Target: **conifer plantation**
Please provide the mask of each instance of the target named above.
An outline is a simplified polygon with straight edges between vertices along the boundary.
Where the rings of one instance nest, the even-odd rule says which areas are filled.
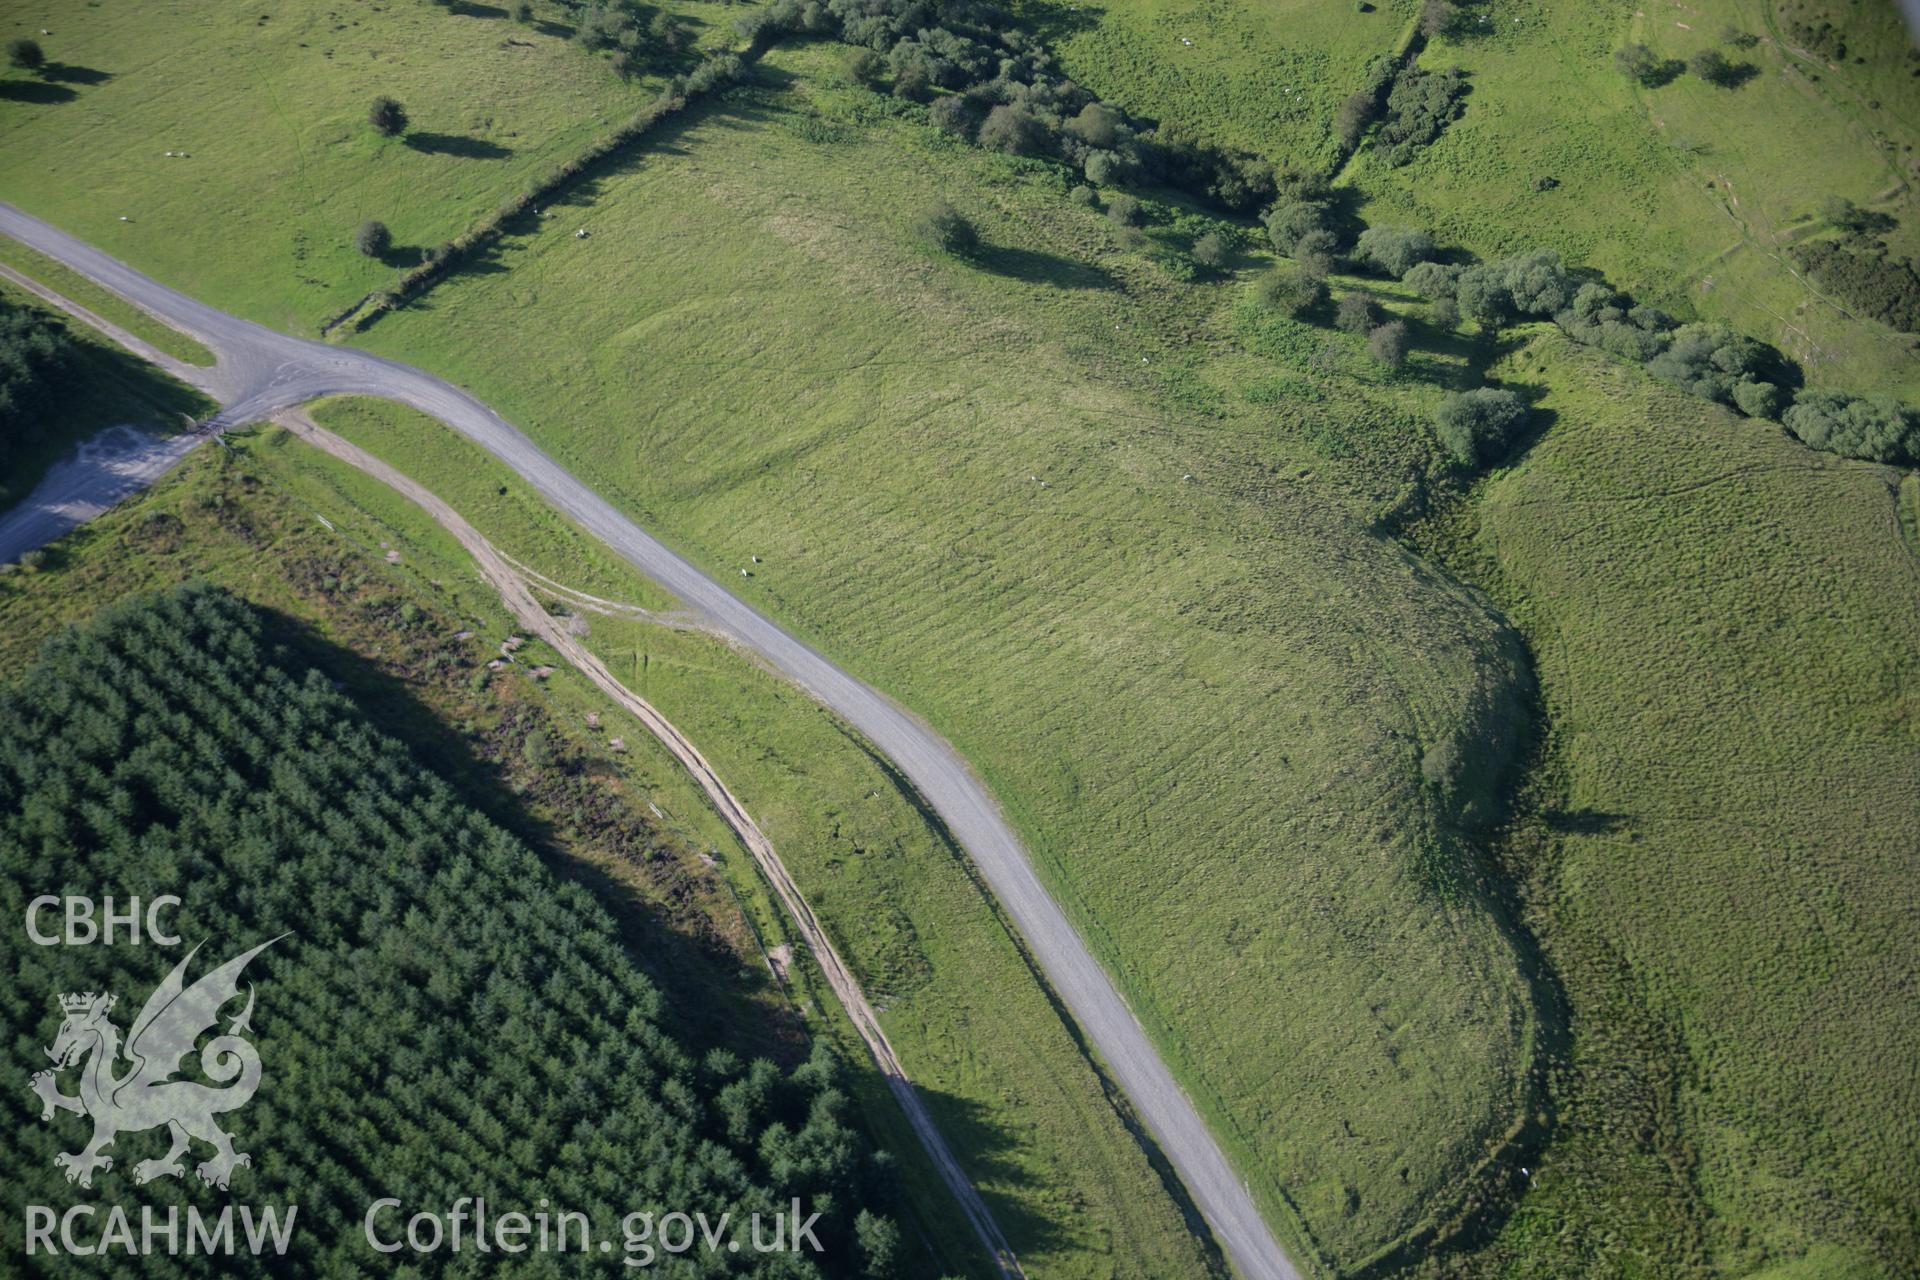
[[[278,1275],[362,1274],[385,1263],[361,1235],[367,1205],[392,1195],[405,1207],[385,1220],[390,1236],[417,1210],[443,1215],[460,1196],[485,1197],[496,1213],[550,1206],[586,1213],[599,1239],[621,1248],[621,1218],[640,1211],[770,1216],[801,1199],[823,1252],[728,1255],[727,1274],[793,1277],[887,1274],[898,1232],[873,1210],[888,1198],[884,1167],[848,1122],[835,1059],[823,1046],[791,1072],[718,1049],[698,1055],[677,1038],[667,1002],[617,939],[613,920],[583,889],[557,878],[526,845],[463,805],[444,781],[370,726],[352,702],[272,639],[274,620],[219,589],[190,585],[128,603],[56,638],[0,695],[0,881],[10,911],[41,894],[180,895],[185,903],[166,917],[181,946],[39,947],[9,929],[0,1016],[13,1062],[38,1062],[60,1028],[62,992],[97,990],[109,972],[121,1031],[190,946],[203,942],[188,979],[282,932],[242,975],[256,992],[250,1035],[264,1066],[255,1099],[225,1117],[236,1147],[253,1157],[224,1194],[187,1179],[157,1179],[133,1193],[136,1162],[165,1154],[164,1130],[120,1134],[90,1192],[67,1185],[53,1155],[78,1149],[92,1129],[66,1112],[47,1124],[23,1078],[0,1092],[0,1129],[8,1154],[3,1213],[16,1224],[29,1203],[64,1207],[87,1200],[164,1206],[297,1205],[300,1246],[263,1262]],[[142,1275],[226,1275],[237,1260],[166,1254],[139,1259]],[[28,1272],[115,1274],[127,1258],[14,1257]],[[467,1271],[477,1258],[445,1250],[404,1255],[416,1275]],[[529,1253],[514,1261],[521,1274],[572,1273],[577,1259]]]

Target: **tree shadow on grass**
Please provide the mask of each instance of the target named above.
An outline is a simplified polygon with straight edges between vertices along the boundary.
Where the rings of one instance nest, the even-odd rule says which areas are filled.
[[[953,1094],[916,1086],[916,1091],[1017,1256],[1056,1252],[1066,1241],[1059,1225],[1015,1196],[986,1189],[990,1187],[1034,1188],[1035,1179],[1014,1158],[1019,1145],[1001,1118],[974,1101]]]
[[[1631,818],[1627,815],[1588,808],[1550,811],[1542,814],[1542,822],[1552,831],[1564,834],[1596,835],[1612,833],[1631,827]]]
[[[480,18],[504,18],[509,16],[506,9],[483,3],[476,3],[471,0],[454,0],[448,7],[449,12],[456,15]]]
[[[62,85],[39,80],[13,80],[0,81],[0,99],[43,105],[69,102],[77,98],[75,91]]]
[[[1728,65],[1726,69],[1711,77],[1708,82],[1719,88],[1733,90],[1740,88],[1760,74],[1758,66],[1749,62],[1741,62]]]
[[[1678,59],[1664,59],[1650,66],[1644,74],[1638,77],[1639,83],[1648,88],[1661,88],[1671,83],[1686,71],[1685,63]]]
[[[1487,370],[1524,345],[1524,338],[1511,333],[1495,334],[1469,332],[1458,327],[1446,328],[1434,323],[1422,311],[1412,310],[1398,317],[1408,323],[1415,358],[1423,355],[1435,358],[1420,361],[1419,376],[1452,391],[1466,391],[1486,385]]]
[[[400,270],[407,270],[421,265],[427,258],[427,249],[422,246],[394,246],[378,256],[378,262],[387,267]]]
[[[1020,10],[1022,25],[1045,44],[1056,44],[1073,35],[1098,26],[1106,10],[1099,5],[1062,3],[1058,0],[1029,0]]]
[[[973,256],[975,262],[987,271],[1011,278],[1062,289],[1104,289],[1116,287],[1118,281],[1111,273],[1100,267],[1056,254],[1010,246],[982,246]]]
[[[485,139],[427,131],[414,131],[407,134],[404,142],[409,148],[424,154],[435,154],[477,159],[505,159],[513,154],[511,149]]]
[[[92,68],[56,62],[47,64],[40,73],[43,79],[64,84],[97,85],[113,79],[112,73]]]

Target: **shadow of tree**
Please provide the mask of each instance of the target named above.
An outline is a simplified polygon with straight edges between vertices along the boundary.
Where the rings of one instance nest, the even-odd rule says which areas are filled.
[[[509,16],[506,9],[483,3],[477,3],[472,0],[453,0],[448,6],[448,12],[456,15],[480,18],[504,18]]]
[[[1631,818],[1627,815],[1587,808],[1546,812],[1542,816],[1543,824],[1556,833],[1589,835],[1606,834],[1631,827]]]
[[[1665,59],[1655,64],[1639,77],[1639,82],[1646,87],[1651,88],[1665,87],[1686,71],[1685,63],[1677,59]]]
[[[1020,7],[1021,24],[1041,41],[1048,44],[1056,44],[1073,35],[1097,27],[1105,13],[1104,7],[1096,5],[1063,3],[1058,0],[1036,0]]]
[[[378,256],[378,260],[386,267],[404,270],[418,266],[428,258],[427,250],[422,246],[394,246]]]
[[[1760,74],[1758,66],[1749,62],[1730,63],[1722,70],[1707,78],[1709,82],[1720,88],[1731,90],[1740,88]]]
[[[409,148],[424,154],[436,154],[478,159],[503,159],[513,155],[511,149],[486,139],[427,131],[413,131],[406,134],[405,143]]]
[[[72,101],[78,96],[75,91],[62,85],[39,80],[14,80],[0,81],[0,99],[45,105]]]
[[[114,78],[111,73],[92,68],[56,62],[47,64],[39,73],[44,80],[67,84],[96,85]]]
[[[973,260],[985,270],[1011,278],[1063,289],[1103,289],[1117,287],[1117,278],[1103,268],[1053,253],[1010,246],[984,246],[973,255]]]

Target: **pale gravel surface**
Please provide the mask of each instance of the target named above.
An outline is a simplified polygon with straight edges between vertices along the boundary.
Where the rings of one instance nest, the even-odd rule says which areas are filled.
[[[168,288],[71,236],[0,202],[0,229],[198,339],[219,357],[211,371],[191,368],[188,380],[226,405],[209,426],[212,431],[265,419],[323,395],[365,395],[398,401],[439,419],[507,464],[554,506],[666,589],[711,627],[746,647],[855,727],[889,758],[937,812],[1005,908],[1056,992],[1159,1143],[1237,1270],[1249,1280],[1299,1280],[1300,1274],[1281,1249],[1228,1160],[1099,964],[1036,875],[1019,840],[990,795],[955,750],[921,721],[787,633],[617,511],[478,399],[430,374],[361,351],[288,337],[230,316]],[[116,491],[102,475],[98,494],[87,493],[85,475],[65,475],[58,514],[36,493],[0,521],[0,562],[59,535],[91,515],[69,516]],[[183,445],[160,441],[152,466],[138,471],[144,483],[182,456]]]

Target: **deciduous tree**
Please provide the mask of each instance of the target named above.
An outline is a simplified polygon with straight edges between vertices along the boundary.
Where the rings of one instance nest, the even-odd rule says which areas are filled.
[[[370,219],[361,223],[354,233],[354,247],[363,255],[374,258],[381,258],[391,249],[392,238],[388,227],[381,221]]]
[[[8,46],[9,64],[15,68],[32,72],[38,72],[44,69],[47,60],[41,45],[36,40],[29,38],[19,38],[11,41]]]
[[[1368,351],[1374,359],[1388,368],[1397,370],[1403,367],[1406,361],[1410,345],[1408,326],[1402,321],[1396,320],[1375,327],[1368,335]]]
[[[374,99],[369,109],[368,120],[374,130],[382,136],[391,137],[400,135],[408,127],[408,117],[404,107],[398,100],[382,94]]]

